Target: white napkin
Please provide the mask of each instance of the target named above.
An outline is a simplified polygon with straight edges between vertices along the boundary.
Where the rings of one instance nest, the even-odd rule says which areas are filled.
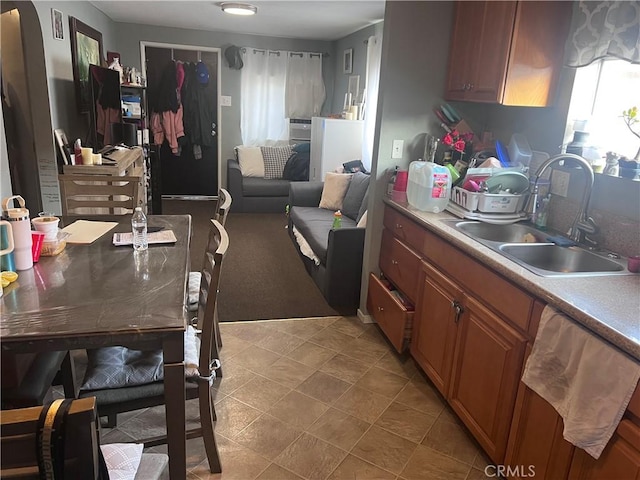
[[[548,305],[543,312],[533,349],[525,368],[522,381],[554,407],[564,420],[564,437],[567,441],[584,450],[597,460],[618,425],[640,378],[640,364],[608,344]]]

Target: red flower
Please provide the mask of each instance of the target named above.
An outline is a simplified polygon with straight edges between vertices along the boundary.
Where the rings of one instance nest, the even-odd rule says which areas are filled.
[[[453,146],[454,150],[458,151],[459,152],[463,152],[465,148],[465,141],[463,140],[457,140],[454,144]]]
[[[453,145],[454,141],[452,134],[447,133],[443,138],[442,140],[445,145],[449,146]]]

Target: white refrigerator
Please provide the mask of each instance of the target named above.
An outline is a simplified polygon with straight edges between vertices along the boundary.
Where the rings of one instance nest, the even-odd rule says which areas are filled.
[[[326,172],[331,172],[344,163],[349,161],[362,159],[363,132],[364,120],[351,120],[313,117],[311,127],[310,166],[309,181],[323,181]]]

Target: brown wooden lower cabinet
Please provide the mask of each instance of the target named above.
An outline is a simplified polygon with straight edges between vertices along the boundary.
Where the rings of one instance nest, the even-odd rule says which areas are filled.
[[[494,462],[503,464],[526,342],[526,338],[474,298],[466,296],[463,306],[464,312],[459,323],[449,396],[449,403]]]
[[[457,323],[455,305],[462,300],[462,291],[429,264],[422,262],[422,286],[421,293],[416,306],[410,351],[415,360],[429,377],[442,395],[446,397],[448,390]]]
[[[530,352],[544,304],[516,285],[396,210],[386,206],[380,266],[387,280],[415,302],[415,313],[408,312],[406,308],[374,274],[370,276],[367,307],[396,349],[402,352],[410,332],[410,353],[495,464],[510,467],[508,479],[532,478],[550,480],[640,480],[640,386],[636,391],[616,432],[600,458],[596,460],[563,439],[563,421],[554,408],[520,381],[525,358]]]
[[[422,294],[418,301],[411,345],[411,353],[490,457],[496,463],[503,462],[523,357],[526,338],[473,298],[467,295],[430,264],[423,262]]]
[[[525,479],[529,472],[529,467],[533,468],[536,478],[554,480],[566,479],[569,470],[574,449],[573,445],[563,439],[563,420],[553,407],[522,382],[520,382],[511,428],[508,446],[505,460],[505,464],[513,467],[509,479]],[[532,347],[530,343],[526,349],[525,358],[528,358]]]
[[[619,425],[614,435],[598,460],[596,460],[582,450],[576,448],[569,474],[569,480],[640,480],[640,426],[624,418]]]

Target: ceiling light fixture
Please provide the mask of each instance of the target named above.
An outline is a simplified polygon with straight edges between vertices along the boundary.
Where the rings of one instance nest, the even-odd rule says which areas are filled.
[[[225,2],[220,4],[220,6],[223,12],[236,15],[253,15],[257,13],[257,7],[253,5],[245,3]]]

